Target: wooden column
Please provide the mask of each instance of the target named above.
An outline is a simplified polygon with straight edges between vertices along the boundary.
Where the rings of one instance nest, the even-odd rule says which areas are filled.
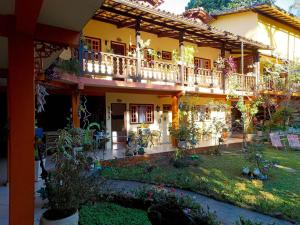
[[[224,71],[222,73],[222,88],[224,93],[225,93],[226,75]],[[224,59],[226,55],[226,51],[225,44],[223,43],[221,48],[221,52],[220,56]]]
[[[178,102],[178,98],[175,94],[175,96],[172,96],[172,128],[177,129],[179,126],[179,113]],[[177,140],[174,138],[172,138],[172,145],[173,147],[177,147]]]
[[[72,93],[72,118],[73,126],[77,128],[80,128],[80,118],[79,114],[80,100],[80,95],[79,91],[76,91]]]
[[[185,71],[184,62],[184,32],[180,32],[179,39],[179,55],[181,64],[180,67],[180,80],[182,85],[184,85],[184,75],[185,73],[184,69]]]
[[[32,37],[20,34],[13,34],[8,39],[8,51],[9,65],[8,88],[9,125],[9,185],[9,225],[34,225],[34,139],[35,135],[34,131],[35,115],[35,100],[34,67],[34,47]]]
[[[257,50],[255,50],[253,54],[254,69],[254,73],[256,77],[256,86],[258,87],[260,84],[260,52]]]
[[[140,23],[141,21],[139,17],[136,21],[135,32],[136,30],[136,59],[137,57],[136,69],[137,77],[140,78],[141,78],[141,51],[140,46],[141,48],[140,44],[141,38],[140,28],[141,30],[140,25]]]

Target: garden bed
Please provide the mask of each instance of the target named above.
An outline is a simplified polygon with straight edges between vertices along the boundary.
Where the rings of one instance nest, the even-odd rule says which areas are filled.
[[[80,225],[137,225],[151,225],[151,223],[147,216],[147,212],[139,209],[129,208],[123,207],[114,203],[104,202],[93,205],[85,206],[80,210]]]
[[[106,178],[115,179],[133,180],[151,183],[162,184],[193,191],[207,195],[219,200],[229,202],[242,207],[253,209],[257,211],[281,218],[300,221],[300,162],[300,152],[286,151],[280,151],[270,148],[266,148],[265,154],[268,159],[279,161],[279,168],[272,170],[269,175],[269,180],[265,181],[251,180],[241,176],[241,169],[246,162],[242,155],[236,149],[220,156],[210,155],[201,155],[201,162],[197,165],[181,168],[176,168],[169,163],[169,158],[164,158],[146,163],[145,162],[129,167],[114,167],[108,170],[104,170],[103,174]]]

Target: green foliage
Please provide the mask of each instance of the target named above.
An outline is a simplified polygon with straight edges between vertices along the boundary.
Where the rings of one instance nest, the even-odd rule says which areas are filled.
[[[146,212],[141,210],[128,208],[123,207],[113,203],[99,203],[95,205],[85,206],[80,210],[80,222],[79,220],[80,225],[136,225],[151,225]]]
[[[239,221],[236,222],[236,225],[263,225],[263,223],[261,222],[252,222],[251,220],[245,219],[242,217],[240,217]],[[275,225],[275,223],[271,224],[267,224],[270,225]]]
[[[75,58],[71,58],[70,60],[60,60],[56,63],[56,67],[62,71],[63,72],[69,73],[71,74],[75,74],[76,76],[80,76],[82,72],[82,70],[79,60]]]
[[[193,62],[194,58],[195,50],[192,46],[185,46],[184,48],[183,59],[181,59],[179,54],[177,50],[173,50],[172,54],[173,60],[180,64],[184,63],[182,64],[189,66],[189,65],[193,65],[194,61]]]
[[[275,151],[270,147],[264,146],[264,157],[270,161],[279,161],[281,167],[275,170],[271,170],[269,176],[269,180],[265,182],[241,177],[241,168],[248,162],[243,155],[239,154],[241,148],[235,149],[227,149],[227,153],[217,157],[212,155],[203,155],[201,163],[195,167],[187,167],[179,169],[172,167],[174,166],[166,163],[166,159],[149,172],[145,173],[145,167],[140,165],[119,168],[115,167],[111,170],[102,171],[104,176],[111,179],[116,179],[133,180],[152,183],[161,184],[193,191],[206,195],[211,196],[219,200],[232,203],[241,207],[245,207],[254,209],[260,212],[272,215],[276,212],[282,214],[283,218],[291,218],[300,222],[300,176],[297,175],[300,170],[300,156],[299,152],[291,151]]]
[[[265,3],[270,4],[276,2],[273,0],[242,0],[244,1],[236,0],[190,0],[186,8],[189,9],[193,8],[202,7],[207,11],[211,13],[212,12],[222,10],[226,10],[238,7],[243,7],[252,6],[250,5]]]
[[[93,171],[92,166],[94,164],[94,160],[89,155],[87,150],[78,151],[74,149],[82,144],[83,133],[81,129],[74,129],[63,129],[59,131],[59,137],[55,151],[53,155],[53,159],[55,167],[55,170],[48,172],[48,176],[45,180],[45,186],[40,191],[42,198],[48,200],[46,207],[52,210],[63,211],[73,209],[77,209],[92,198],[102,181],[101,177]]]

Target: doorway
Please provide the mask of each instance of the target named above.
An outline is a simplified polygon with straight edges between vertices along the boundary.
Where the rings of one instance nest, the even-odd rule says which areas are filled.
[[[231,105],[231,123],[232,137],[240,137],[242,135],[243,131],[242,115],[240,111],[237,108],[237,102],[232,102]]]
[[[125,122],[126,114],[126,104],[124,103],[112,103],[111,106],[111,119],[112,143],[124,143],[127,141],[127,137],[126,120]]]
[[[71,97],[68,95],[64,95],[50,94],[50,95],[46,97],[46,103],[44,109],[46,109],[42,112],[36,114],[37,126],[41,128],[46,132],[51,131],[56,131],[64,128],[68,125],[71,114]]]
[[[125,56],[126,54],[126,45],[125,43],[117,42],[112,41],[111,44],[111,48],[114,54],[117,55]],[[114,56],[113,69],[113,74],[115,75],[124,75],[123,67],[123,63],[122,58],[115,58]],[[117,78],[117,79],[121,80],[125,80],[122,78]],[[118,73],[117,69],[119,69],[119,74]]]

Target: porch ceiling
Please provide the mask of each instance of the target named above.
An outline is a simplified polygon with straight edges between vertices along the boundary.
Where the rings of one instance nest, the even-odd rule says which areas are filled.
[[[79,43],[79,34],[87,22],[91,19],[95,12],[102,5],[102,0],[89,0],[85,1],[63,0],[48,0],[34,1],[30,3],[20,0],[0,0],[0,69],[7,69],[8,65],[8,46],[7,37],[15,30],[22,33],[27,33],[34,36],[35,40],[43,41],[53,43],[67,45],[73,45]]]
[[[261,43],[224,31],[221,31],[202,23],[163,11],[157,9],[137,1],[129,0],[106,0],[100,9],[96,13],[93,18],[93,19],[109,23],[114,24],[120,28],[125,27],[134,27],[137,19],[141,18],[141,30],[147,32],[156,34],[160,37],[164,37],[179,38],[179,33],[184,32],[184,40],[190,42],[197,44],[199,46],[208,46],[218,48],[225,46],[226,49],[240,49],[243,41],[245,49],[270,49],[270,47]]]

